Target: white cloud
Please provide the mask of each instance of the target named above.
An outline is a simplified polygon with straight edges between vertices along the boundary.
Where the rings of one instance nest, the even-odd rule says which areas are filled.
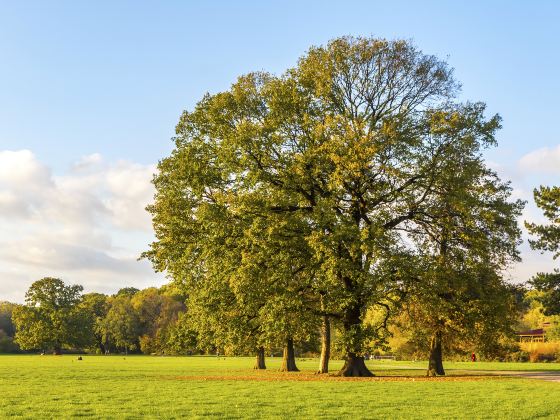
[[[524,171],[528,171],[536,173],[560,174],[560,144],[554,148],[550,148],[546,147],[535,150],[525,155],[520,159],[519,164],[520,168]]]
[[[0,278],[0,299],[15,299],[20,301],[31,282],[45,276],[62,277],[66,282],[82,284],[87,289],[111,293],[124,286],[144,287],[163,283],[163,276],[154,274],[146,261],[137,262],[137,258],[153,239],[149,214],[143,209],[153,198],[153,186],[150,181],[155,170],[154,165],[142,165],[128,161],[106,162],[99,153],[82,157],[63,174],[55,175],[28,150],[15,151],[0,151],[0,263],[2,267]]]
[[[124,162],[120,162],[115,166],[110,168],[106,175],[106,180],[111,198],[106,201],[107,208],[110,209],[113,215],[113,222],[118,226],[122,228],[135,229],[144,229],[147,227],[151,230],[151,220],[148,213],[145,210],[145,206],[153,200],[154,189],[150,181],[156,169],[155,166],[145,166]]]
[[[31,151],[27,150],[19,151],[0,151],[0,184],[28,183],[30,182],[37,186],[36,184],[44,185],[49,182],[51,174],[48,168],[37,161]]]
[[[97,153],[88,155],[82,156],[77,162],[72,165],[72,170],[76,172],[85,171],[102,163],[103,160],[101,154]]]

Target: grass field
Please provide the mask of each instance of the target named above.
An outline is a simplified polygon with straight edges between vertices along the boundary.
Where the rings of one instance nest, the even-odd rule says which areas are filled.
[[[204,418],[212,417],[233,418],[451,418],[558,418],[560,414],[560,383],[512,377],[483,376],[488,371],[503,370],[560,370],[558,364],[478,363],[447,363],[448,377],[429,380],[423,377],[426,362],[367,362],[378,376],[371,379],[348,379],[313,375],[317,360],[297,360],[301,373],[278,373],[279,359],[267,359],[267,372],[252,371],[253,360],[249,358],[117,356],[86,356],[79,362],[76,356],[60,356],[0,356],[0,417],[53,418],[85,417],[100,418]],[[332,362],[333,370],[340,366],[340,362]]]

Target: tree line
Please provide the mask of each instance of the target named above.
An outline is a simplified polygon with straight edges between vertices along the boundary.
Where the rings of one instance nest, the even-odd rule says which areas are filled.
[[[0,353],[16,353],[24,350],[59,353],[64,349],[71,352],[87,352],[97,354],[110,354],[137,353],[163,355],[213,354],[232,355],[247,355],[247,346],[218,347],[217,340],[208,339],[198,340],[195,327],[196,319],[192,319],[183,296],[169,286],[141,290],[131,287],[123,288],[111,296],[99,293],[78,294],[76,299],[65,299],[70,292],[81,291],[81,286],[68,286],[59,279],[45,278],[36,282],[29,288],[26,305],[0,301]],[[547,339],[560,342],[560,315],[556,302],[550,304],[550,295],[555,290],[534,287],[533,282],[538,275],[526,285],[510,286],[507,291],[510,298],[514,303],[516,317],[512,325],[518,330],[536,329],[548,322]],[[409,310],[402,310],[388,320],[384,346],[372,343],[367,346],[369,354],[390,354],[402,359],[422,359],[430,355],[429,336]],[[486,341],[480,339],[475,342],[462,335],[448,337],[445,341],[447,357],[465,359],[472,352],[494,360],[527,361],[530,355],[522,355],[513,336],[503,335],[498,331],[496,338]],[[310,332],[308,339],[295,342],[295,354],[328,357],[331,351],[336,358],[342,356],[337,329],[325,327]],[[381,314],[372,310],[366,314],[365,324],[376,325],[379,321]],[[282,342],[268,348],[267,353],[280,354]],[[50,320],[64,320],[64,324],[56,324]],[[328,336],[330,340],[321,342],[320,337]],[[38,295],[39,289],[43,298],[30,297]]]
[[[7,347],[6,351],[15,350],[15,345],[24,350],[40,350],[44,352],[51,351],[55,354],[61,354],[63,348],[77,350],[82,350],[105,354],[134,351],[149,354],[179,353],[189,344],[174,340],[179,328],[179,317],[185,307],[182,299],[169,288],[151,288],[140,290],[132,287],[120,289],[115,295],[110,296],[99,293],[82,294],[83,287],[79,285],[66,285],[61,279],[47,277],[34,282],[26,293],[26,303],[22,305],[3,303],[1,307],[0,320],[5,319],[0,326],[6,325],[5,333],[13,338],[12,347]]]

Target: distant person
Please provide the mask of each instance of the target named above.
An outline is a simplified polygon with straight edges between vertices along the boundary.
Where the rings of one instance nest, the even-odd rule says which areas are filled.
[[[476,354],[473,352],[471,355],[471,360],[472,362],[476,362]]]

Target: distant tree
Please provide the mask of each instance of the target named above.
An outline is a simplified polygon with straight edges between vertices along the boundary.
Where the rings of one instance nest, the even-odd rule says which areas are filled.
[[[141,330],[140,320],[138,315],[131,302],[131,297],[127,294],[117,295],[109,299],[110,306],[104,319],[100,321],[99,330],[102,335],[103,342],[114,346],[128,353],[129,350],[136,350],[139,346],[139,338]]]
[[[47,277],[33,283],[26,294],[26,305],[16,307],[13,311],[13,319],[16,329],[15,340],[22,349],[41,349],[52,348],[55,354],[61,354],[62,346],[79,347],[87,344],[90,338],[89,326],[91,321],[87,313],[79,309],[83,287],[79,285],[66,286],[61,279]]]
[[[89,314],[90,324],[91,340],[101,354],[105,354],[107,349],[103,338],[102,325],[103,320],[107,314],[108,308],[109,310],[108,296],[100,293],[90,293],[83,295],[79,308]]]
[[[2,301],[0,301],[0,330],[3,330],[6,335],[10,337],[13,337],[15,333],[15,327],[12,321],[12,314],[13,310],[17,305],[13,303]]]
[[[0,330],[0,353],[15,353],[19,351],[20,350],[19,346],[15,343],[13,337],[7,335],[4,331],[5,330]]]
[[[547,225],[541,225],[525,221],[525,225],[529,233],[537,237],[537,239],[530,239],[529,242],[533,249],[553,252],[556,259],[560,254],[560,187],[552,187],[541,186],[533,191],[535,203],[539,208],[543,210],[544,215],[551,223]]]
[[[560,187],[554,186],[551,187],[541,186],[533,191],[535,203],[543,211],[544,215],[550,222],[547,226],[526,221],[525,225],[530,234],[537,237],[529,240],[532,249],[552,252],[555,260],[560,254]],[[545,315],[551,315],[560,314],[560,272],[557,268],[553,273],[539,273],[532,278],[529,282],[535,289],[544,292],[538,299],[543,303]]]
[[[167,331],[167,335],[165,345],[166,351],[171,354],[176,354],[181,355],[196,353],[200,348],[199,342],[197,338],[197,332],[193,329],[191,324],[188,319],[188,313],[182,311],[178,316],[177,322],[172,324]]]
[[[529,284],[540,293],[534,298],[542,304],[544,316],[560,315],[560,270],[556,270],[552,273],[538,273],[530,279]]]
[[[549,316],[545,315],[545,309],[542,302],[543,295],[545,292],[534,289],[528,289],[525,294],[523,302],[524,306],[519,318],[518,326],[520,330],[541,329],[543,325],[549,318]]]
[[[140,290],[132,298],[130,302],[138,315],[140,326],[140,350],[144,353],[158,353],[162,354],[166,352],[167,342],[170,327],[177,322],[178,314],[186,309],[183,303],[163,293],[155,287]]]
[[[0,353],[7,353],[16,352],[19,350],[19,346],[13,340],[15,332],[15,327],[12,321],[12,313],[14,308],[18,305],[13,303],[7,302],[0,302]]]
[[[126,296],[131,297],[133,296],[141,290],[134,287],[126,287],[118,290],[118,291],[116,294],[116,296]]]

